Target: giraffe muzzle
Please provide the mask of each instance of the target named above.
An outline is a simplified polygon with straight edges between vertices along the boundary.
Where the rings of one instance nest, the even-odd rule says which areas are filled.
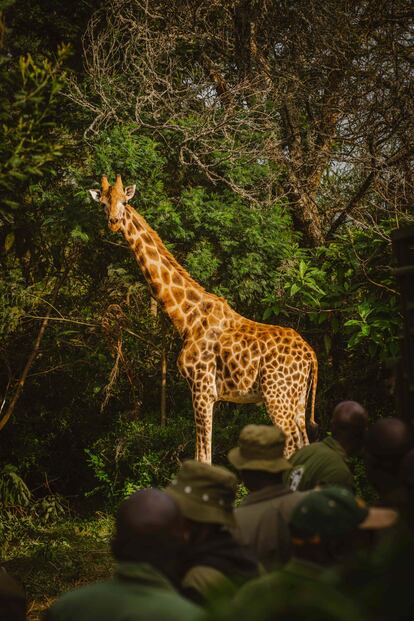
[[[118,223],[118,218],[109,218],[109,220],[110,224],[114,225]]]

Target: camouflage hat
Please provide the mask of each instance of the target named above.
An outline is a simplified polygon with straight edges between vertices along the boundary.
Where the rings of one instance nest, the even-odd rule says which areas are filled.
[[[291,469],[291,464],[283,456],[283,452],[285,444],[285,435],[281,429],[277,426],[257,425],[252,424],[244,427],[241,432],[239,438],[239,446],[230,450],[228,454],[228,460],[237,470],[258,470],[276,473]]]
[[[177,474],[165,491],[177,501],[184,517],[198,522],[209,523],[217,523],[235,527],[235,521],[233,513],[233,504],[235,499],[237,487],[237,479],[234,474],[225,468],[211,465],[188,459],[182,466]]]
[[[317,536],[325,538],[340,536],[356,529],[377,529],[386,528],[394,524],[398,516],[397,512],[391,509],[373,507],[369,508],[361,499],[355,498],[351,492],[344,488],[337,486],[331,486],[312,491],[295,507],[291,515],[289,522],[295,534],[304,539],[308,539]]]

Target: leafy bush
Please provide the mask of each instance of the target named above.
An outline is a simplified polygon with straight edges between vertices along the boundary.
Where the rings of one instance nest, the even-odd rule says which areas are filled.
[[[98,495],[113,503],[139,489],[153,486],[162,487],[168,484],[184,459],[193,459],[195,450],[195,429],[191,410],[186,417],[174,415],[169,418],[165,427],[161,427],[156,420],[128,421],[120,418],[115,428],[109,433],[100,437],[91,447],[86,449],[88,463],[98,483],[95,487],[88,491],[87,495]],[[237,408],[226,404],[217,407],[213,428],[213,462],[229,467],[226,453],[237,443],[239,433],[244,425],[252,422],[265,424],[269,424],[269,420],[263,408],[249,407],[241,411]]]
[[[159,423],[149,420],[130,421],[120,418],[113,430],[99,438],[91,447],[86,449],[87,460],[99,485],[89,491],[88,495],[98,494],[111,502],[127,496],[137,489],[152,486],[165,486],[171,478],[181,459],[192,456],[194,449],[193,424],[190,416],[187,418],[174,416],[164,428]]]
[[[330,350],[332,339],[339,335],[343,338],[348,350],[360,350],[366,346],[369,355],[378,357],[383,360],[398,355],[398,342],[401,320],[398,308],[398,298],[391,266],[392,262],[390,232],[398,223],[390,220],[373,229],[358,229],[350,226],[329,245],[313,249],[299,249],[291,257],[281,273],[277,277],[276,292],[267,298],[268,308],[265,314],[266,319],[276,315],[292,316],[299,311],[304,313],[313,330],[323,334],[326,353]]]
[[[31,498],[31,494],[26,484],[19,474],[17,469],[14,465],[6,464],[0,472],[0,504],[1,508],[7,510],[26,507],[29,503]]]

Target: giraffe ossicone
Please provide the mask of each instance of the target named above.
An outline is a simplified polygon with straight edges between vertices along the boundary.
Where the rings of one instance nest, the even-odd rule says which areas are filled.
[[[211,447],[214,404],[218,401],[241,403],[264,403],[271,421],[283,429],[286,435],[285,455],[289,457],[296,449],[308,443],[305,412],[309,393],[311,392],[311,408],[310,423],[314,425],[314,414],[318,367],[316,355],[308,343],[294,329],[259,323],[245,318],[232,309],[224,299],[206,291],[177,261],[167,249],[158,235],[145,220],[128,202],[134,196],[135,186],[123,187],[121,176],[117,175],[115,184],[110,185],[106,176],[102,177],[101,190],[89,190],[93,198],[105,207],[109,228],[123,233],[150,288],[151,294],[158,300],[183,340],[183,346],[178,359],[178,367],[190,386],[196,426],[196,460],[211,463]]]

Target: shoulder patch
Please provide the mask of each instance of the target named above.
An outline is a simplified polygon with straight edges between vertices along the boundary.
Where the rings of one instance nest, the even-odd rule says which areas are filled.
[[[296,491],[298,488],[301,480],[303,476],[305,470],[305,466],[299,466],[294,468],[293,468],[289,476],[289,486],[292,491]]]

